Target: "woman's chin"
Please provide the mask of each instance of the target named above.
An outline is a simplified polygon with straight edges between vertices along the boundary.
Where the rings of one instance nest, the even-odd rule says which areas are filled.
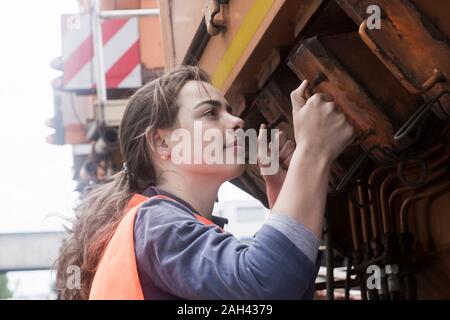
[[[192,174],[202,176],[207,176],[213,179],[218,179],[223,180],[223,182],[239,177],[245,170],[245,164],[235,163],[231,164],[209,164],[185,165],[183,170]]]
[[[214,176],[219,177],[223,180],[225,181],[223,182],[239,177],[245,170],[245,164],[221,164],[219,165],[215,165],[213,170],[210,171],[212,172]]]
[[[245,170],[245,164],[229,164],[223,166],[226,167],[226,172],[228,173],[228,177],[227,180],[230,180],[238,177],[242,175],[242,174]]]

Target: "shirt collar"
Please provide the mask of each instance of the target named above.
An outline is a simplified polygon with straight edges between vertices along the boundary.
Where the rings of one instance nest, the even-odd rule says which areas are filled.
[[[159,189],[154,186],[150,186],[141,194],[149,198],[155,195],[164,195],[173,199],[180,203],[189,209],[193,213],[197,212],[189,203],[178,197],[170,193],[163,190]],[[214,223],[218,226],[223,229],[226,223],[227,225],[229,220],[223,217],[212,215],[211,217],[212,219],[213,224]]]

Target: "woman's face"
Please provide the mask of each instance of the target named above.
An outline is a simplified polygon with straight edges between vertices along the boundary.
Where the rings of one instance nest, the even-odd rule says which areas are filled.
[[[183,171],[188,171],[195,174],[210,175],[225,181],[239,176],[244,170],[245,151],[242,145],[237,142],[236,129],[243,129],[244,121],[232,114],[232,109],[220,92],[209,83],[198,81],[188,81],[178,94],[177,101],[179,106],[178,125],[171,133],[171,138],[169,144],[171,151],[171,159],[175,164],[178,160],[178,164]]]

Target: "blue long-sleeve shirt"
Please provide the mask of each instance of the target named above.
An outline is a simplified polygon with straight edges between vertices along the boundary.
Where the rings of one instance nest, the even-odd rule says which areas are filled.
[[[243,244],[229,232],[222,232],[217,225],[205,225],[194,217],[192,207],[182,200],[155,188],[147,189],[144,195],[149,196],[160,193],[175,198],[178,202],[161,199],[156,199],[146,202],[139,208],[135,224],[135,250],[139,276],[145,299],[308,299],[312,298],[315,279],[318,271],[318,251],[319,241],[308,229],[285,216],[272,213],[268,220],[255,235],[251,245]]]

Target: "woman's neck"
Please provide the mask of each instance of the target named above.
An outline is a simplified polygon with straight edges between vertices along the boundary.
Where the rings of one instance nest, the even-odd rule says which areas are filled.
[[[160,183],[155,186],[178,197],[190,204],[197,211],[196,213],[201,215],[207,219],[211,220],[212,213],[219,189],[221,183],[215,182],[211,179],[196,176],[195,178],[186,177],[185,175],[176,174],[165,172],[163,178]]]

